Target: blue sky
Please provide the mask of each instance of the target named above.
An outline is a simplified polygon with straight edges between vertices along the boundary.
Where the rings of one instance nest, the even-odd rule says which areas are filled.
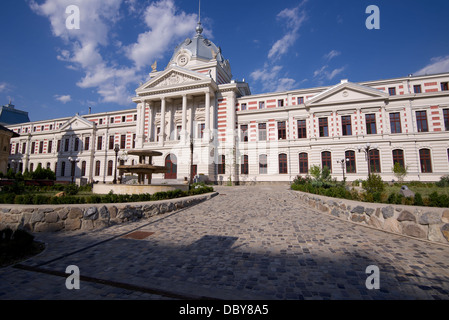
[[[382,1],[345,0],[335,1],[313,0],[295,1],[291,0],[273,1],[233,0],[223,1],[201,0],[201,20],[205,30],[203,34],[221,48],[224,56],[230,61],[234,79],[248,81],[253,94],[337,84],[342,78],[355,82],[401,77],[410,74],[440,73],[449,71],[449,1],[434,0],[424,1],[408,0]],[[0,44],[0,104],[7,104],[10,98],[17,108],[28,111],[31,121],[86,114],[90,106],[93,112],[111,111],[136,107],[130,100],[139,84],[147,79],[153,62],[158,61],[159,71],[166,66],[176,45],[188,37],[193,36],[198,16],[198,1],[194,0],[1,0],[0,5]],[[77,5],[80,10],[80,30],[67,30],[65,23],[68,16],[64,11],[68,5]],[[368,30],[364,24],[369,15],[365,12],[368,5],[377,5],[380,11],[380,30]]]

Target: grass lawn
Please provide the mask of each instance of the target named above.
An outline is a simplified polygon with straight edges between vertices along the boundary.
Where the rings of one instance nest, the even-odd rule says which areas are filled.
[[[439,194],[443,194],[449,196],[449,187],[438,187],[433,184],[414,185],[410,185],[406,183],[402,184],[405,185],[412,191],[416,194],[416,193],[420,193],[422,197],[426,197],[430,195],[431,193],[436,192]],[[401,185],[397,185],[393,186],[388,185],[385,189],[385,193],[388,195],[394,192],[395,193],[399,193],[401,189]]]

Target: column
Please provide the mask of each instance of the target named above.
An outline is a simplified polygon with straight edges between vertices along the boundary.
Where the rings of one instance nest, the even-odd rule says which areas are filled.
[[[187,95],[184,94],[182,97],[182,122],[181,139],[182,143],[185,143],[187,135],[186,127],[187,113]]]
[[[208,91],[206,91],[205,96],[205,139],[208,141],[210,138],[210,92]]]
[[[165,119],[166,105],[166,101],[164,96],[162,99],[161,97],[161,130],[159,140],[159,144],[163,146],[165,141]]]
[[[142,101],[144,102],[142,103],[139,116],[140,116],[140,120],[141,126],[140,124],[139,139],[138,137],[139,145],[138,143],[139,148],[143,148],[143,144],[145,139],[145,118],[147,102],[146,101]]]

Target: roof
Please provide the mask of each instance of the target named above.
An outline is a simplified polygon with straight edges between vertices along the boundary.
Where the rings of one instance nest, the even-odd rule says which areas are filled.
[[[0,124],[0,131],[3,131],[12,133],[12,137],[17,137],[21,136],[17,133],[11,130]]]

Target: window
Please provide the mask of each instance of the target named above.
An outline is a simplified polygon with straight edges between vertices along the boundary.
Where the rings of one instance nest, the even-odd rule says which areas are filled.
[[[449,109],[443,109],[444,122],[445,130],[448,131],[449,131]]]
[[[126,121],[126,117],[124,116],[122,116],[122,122],[125,122]]]
[[[248,125],[241,125],[241,141],[244,142],[248,142]]]
[[[30,172],[33,172],[34,170],[34,165],[32,162],[30,165]]]
[[[61,177],[64,177],[65,175],[65,168],[66,164],[64,160],[61,164]]]
[[[356,163],[355,152],[351,150],[345,152],[345,156],[346,170],[347,173],[356,173]]]
[[[79,149],[79,138],[75,138],[74,149],[74,151],[78,151]]]
[[[323,169],[326,165],[330,170],[332,173],[332,165],[331,152],[327,151],[323,151],[321,154],[322,166]]]
[[[110,123],[113,124],[114,122],[114,117],[111,117],[110,119]]]
[[[70,141],[69,139],[65,139],[64,144],[64,151],[67,152],[69,151],[69,147]]]
[[[414,85],[414,92],[415,94],[422,93],[421,85]]]
[[[99,136],[97,139],[97,150],[102,150],[102,136]]]
[[[389,94],[392,96],[396,95],[396,88],[394,87],[390,88],[388,88]]]
[[[31,154],[34,154],[35,152],[35,142],[32,142],[31,147]]]
[[[298,135],[298,139],[303,139],[307,138],[307,133],[306,120],[298,120],[297,123]]]
[[[181,136],[182,126],[177,126],[176,129],[176,140],[180,140],[181,138]],[[135,140],[136,136],[134,133],[133,138],[133,148],[135,148]]]
[[[377,132],[376,123],[376,119],[375,114],[368,114],[365,116],[366,120],[366,133],[369,134],[376,134]]]
[[[449,91],[449,86],[448,82],[442,82],[441,85],[441,91]]]
[[[300,104],[304,104],[304,97],[299,97],[297,98],[298,102],[297,100],[298,106]]]
[[[278,102],[278,107],[283,107],[284,105],[284,100],[283,99],[279,99]]]
[[[266,123],[260,123],[258,124],[259,136],[259,141],[266,141],[267,139]]]
[[[259,103],[259,109],[264,109],[265,107],[265,103],[266,102],[262,101],[260,102]]]
[[[137,117],[136,113],[133,117],[133,120],[136,121],[137,121]]]
[[[259,174],[267,174],[267,155],[263,154],[261,155],[259,155]]]
[[[417,127],[418,132],[428,132],[427,114],[426,111],[416,111],[416,115]]]
[[[100,176],[100,168],[101,164],[99,160],[97,160],[95,164],[95,176]]]
[[[52,141],[48,141],[47,153],[52,153]]]
[[[109,160],[108,163],[107,175],[110,176],[112,176],[113,172],[113,161],[111,160]]]
[[[51,165],[50,162],[47,162],[46,165],[46,169],[50,169]]]
[[[370,171],[372,173],[379,173],[381,172],[380,159],[380,155],[379,150],[375,149],[373,149],[369,151],[369,155]]]
[[[109,150],[113,150],[114,148],[114,144],[115,138],[112,134],[112,136],[109,136],[109,140],[108,147]]]
[[[281,140],[285,140],[286,138],[286,122],[284,121],[280,121],[282,122],[278,122],[278,139]]]
[[[81,168],[81,176],[85,176],[86,174],[86,161],[82,161]]]
[[[57,143],[57,152],[60,152],[61,150],[61,140],[58,140]]]
[[[403,167],[405,167],[404,157],[404,153],[403,150],[399,149],[396,149],[392,151],[393,160],[393,164],[394,166],[397,162],[398,163]]]
[[[126,135],[121,135],[120,140],[120,147],[121,149],[125,149],[126,147]]]
[[[308,173],[308,154],[306,153],[300,153],[299,156],[299,173]]]
[[[279,174],[286,174],[288,173],[287,164],[287,155],[283,153],[281,155],[280,153],[278,157],[279,159]]]
[[[85,137],[84,150],[87,150],[85,151],[89,150],[90,137]]]
[[[421,172],[424,173],[432,173],[431,157],[429,149],[421,149],[419,152],[420,158]]]
[[[99,124],[102,125],[103,123],[103,119],[99,119]]]
[[[200,123],[199,125],[198,123],[198,135],[200,136],[197,136],[201,139],[202,139],[204,135],[205,125],[204,123]]]
[[[26,142],[22,144],[22,154],[25,154],[26,152]]]
[[[243,155],[242,157],[241,170],[241,174],[244,175],[248,175],[249,173],[249,172],[248,155]]]
[[[398,112],[396,113],[390,113],[390,129],[391,133],[401,133],[401,126],[400,113]]]
[[[247,103],[242,103],[241,106],[241,111],[243,111],[247,110]]]
[[[328,127],[328,118],[319,118],[319,133],[320,137],[327,137],[329,136]]]
[[[42,154],[43,153],[43,149],[44,143],[43,141],[40,141],[39,146],[39,153]]]
[[[226,167],[225,159],[225,155],[221,155],[219,159],[219,161],[217,167],[217,174],[225,174],[225,165]]]
[[[348,136],[352,135],[351,117],[352,116],[342,116],[342,135],[344,136]]]

